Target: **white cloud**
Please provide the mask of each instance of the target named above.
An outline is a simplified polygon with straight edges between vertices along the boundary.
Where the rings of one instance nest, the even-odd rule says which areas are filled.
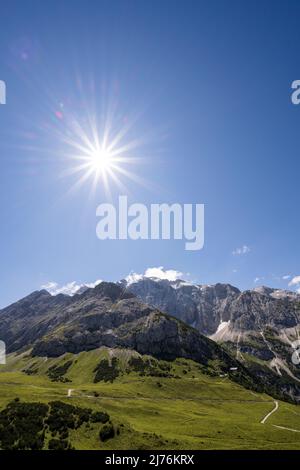
[[[148,278],[165,279],[170,281],[174,281],[178,279],[183,279],[184,274],[181,272],[173,269],[165,270],[164,267],[160,266],[161,267],[157,267],[147,268],[144,273],[145,274],[140,274],[132,272],[126,278],[127,283],[130,284],[137,282],[145,277]]]
[[[241,246],[243,247],[235,248],[237,249],[233,250],[232,254],[235,255],[243,255],[249,253],[251,251],[249,246],[245,245]]]
[[[282,276],[283,281],[284,280],[287,280],[291,278],[291,276],[289,275],[286,275]]]
[[[135,283],[143,279],[143,275],[132,272],[124,279],[126,280],[128,285]]]
[[[93,288],[97,286],[98,284],[102,282],[101,280],[97,280],[96,282],[90,283],[80,284],[75,281],[70,282],[62,286],[59,286],[59,284],[55,282],[51,281],[41,286],[42,289],[46,289],[50,294],[54,296],[62,293],[63,294],[67,295],[72,296],[77,292],[83,287]]]
[[[262,278],[258,277],[257,276],[254,280],[254,283],[258,283]]]
[[[300,285],[300,275],[293,277],[291,281],[289,282],[289,286],[296,286]]]
[[[161,279],[166,279],[170,281],[174,281],[183,277],[183,273],[176,270],[171,269],[169,270],[165,270],[161,265],[160,267],[148,268],[145,272],[145,277],[153,277]]]

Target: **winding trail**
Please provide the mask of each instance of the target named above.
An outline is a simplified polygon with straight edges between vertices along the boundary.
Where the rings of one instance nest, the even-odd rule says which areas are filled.
[[[272,412],[270,412],[262,419],[260,423],[263,424],[264,424],[271,415],[278,410],[279,407],[278,402],[279,401],[274,401],[275,406],[274,406],[273,410],[270,411]]]
[[[282,426],[276,425],[272,425],[275,427],[281,429],[290,431],[295,432],[300,432],[300,430],[296,430],[296,429],[289,428]]]

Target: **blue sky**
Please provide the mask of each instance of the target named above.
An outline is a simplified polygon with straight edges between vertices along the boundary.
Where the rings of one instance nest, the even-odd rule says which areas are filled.
[[[147,268],[162,266],[166,269],[176,269],[192,280],[201,283],[229,282],[243,289],[263,284],[286,288],[293,277],[300,275],[299,228],[299,145],[300,107],[291,104],[291,81],[300,78],[300,33],[298,21],[300,6],[297,1],[126,1],[59,1],[43,2],[26,0],[1,3],[0,58],[0,78],[7,84],[7,104],[0,107],[0,258],[1,262],[0,307],[52,281],[62,285],[72,281],[91,282],[97,279],[117,280],[132,272],[143,273]],[[63,176],[74,164],[67,155],[68,124],[73,117],[83,126],[87,126],[87,118],[94,109],[100,119],[113,108],[112,129],[116,131],[128,123],[133,124],[123,143],[139,139],[139,145],[133,153],[142,160],[129,165],[132,171],[149,184],[143,185],[124,176],[120,179],[128,187],[130,201],[148,204],[158,202],[205,203],[205,248],[197,252],[186,252],[182,241],[99,241],[95,234],[97,205],[108,199],[101,183],[93,193],[90,178],[74,191],[69,191],[80,175],[74,174]],[[115,200],[122,191],[112,183],[110,199]]]

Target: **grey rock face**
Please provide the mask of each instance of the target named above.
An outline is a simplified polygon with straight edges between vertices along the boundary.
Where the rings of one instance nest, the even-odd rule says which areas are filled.
[[[216,331],[221,321],[228,321],[230,318],[230,308],[232,301],[240,295],[240,290],[228,284],[218,284],[211,286],[206,285],[200,286],[190,284],[183,281],[173,281],[145,278],[137,282],[128,285],[127,288],[146,303],[154,306],[165,312],[173,315],[195,328],[203,334],[210,335]],[[126,281],[121,281],[123,285],[126,285]]]
[[[267,325],[278,329],[295,327],[300,321],[299,299],[298,301],[290,297],[274,298],[272,295],[255,291],[245,291],[238,296],[232,303],[230,309],[230,317],[233,327],[242,330],[259,330],[263,328]]]
[[[300,296],[295,293],[263,287],[243,292],[228,284],[218,284],[210,286],[204,285],[193,285],[180,281],[171,282],[167,280],[144,278],[127,286],[128,289],[145,302],[156,307],[165,312],[173,315],[194,327],[203,334],[213,336],[221,322],[230,322],[230,330],[246,331],[250,330],[259,331],[267,325],[278,329],[287,328],[292,328],[300,324]],[[122,281],[122,285],[126,285],[126,281]]]
[[[61,294],[54,297],[49,294],[45,289],[41,291],[37,291],[5,308],[0,311],[0,338],[5,341],[8,352],[16,351],[33,343],[38,338],[45,334],[54,327],[59,324],[62,318],[67,318],[68,315],[65,313],[70,302],[70,298]]]

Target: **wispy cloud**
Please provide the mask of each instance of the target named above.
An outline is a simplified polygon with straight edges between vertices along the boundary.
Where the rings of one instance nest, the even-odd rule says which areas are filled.
[[[287,280],[291,278],[291,275],[286,275],[282,276],[283,281],[284,280]]]
[[[63,294],[71,296],[77,293],[80,289],[84,287],[93,288],[97,286],[98,284],[102,282],[101,280],[97,280],[94,282],[90,283],[80,284],[75,281],[70,282],[64,285],[60,286],[57,282],[51,281],[41,286],[41,288],[46,290],[52,295],[57,295],[62,293]]]
[[[236,256],[236,255],[240,256],[238,255],[244,255],[250,252],[251,250],[249,246],[245,245],[241,246],[243,247],[239,247],[232,251],[232,254]]]
[[[264,280],[266,278],[262,277],[257,277],[254,279],[254,283],[257,284],[259,282]]]
[[[289,283],[289,286],[300,286],[300,275],[296,276],[294,276]]]

